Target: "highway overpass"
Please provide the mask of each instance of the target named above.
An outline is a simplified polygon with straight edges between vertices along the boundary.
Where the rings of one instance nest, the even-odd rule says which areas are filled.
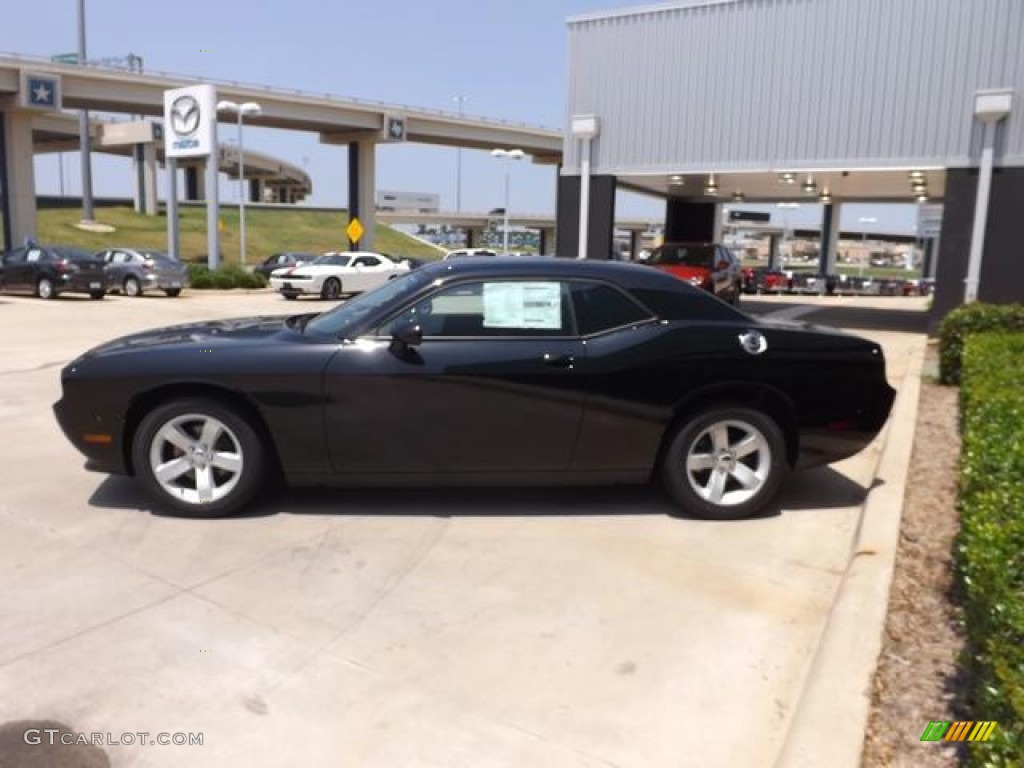
[[[375,145],[387,141],[383,131],[389,117],[401,116],[405,122],[405,141],[470,149],[520,148],[538,163],[556,165],[562,160],[563,138],[560,130],[518,123],[485,119],[445,112],[269,87],[152,72],[134,73],[112,68],[55,63],[46,58],[4,54],[0,58],[0,146],[3,163],[5,237],[18,243],[36,230],[35,185],[32,157],[35,122],[48,113],[26,107],[17,99],[28,74],[52,78],[58,83],[63,108],[163,118],[163,91],[203,83],[214,84],[219,98],[237,102],[256,101],[262,106],[261,114],[246,117],[246,125],[316,133],[323,143],[344,146],[348,151],[350,212],[362,220],[367,234],[359,244],[372,249],[375,213]]]

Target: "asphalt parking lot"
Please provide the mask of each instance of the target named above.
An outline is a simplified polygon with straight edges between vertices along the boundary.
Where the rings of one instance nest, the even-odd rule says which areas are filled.
[[[54,722],[78,732],[110,734],[202,733],[202,746],[111,744],[80,750],[78,765],[145,766],[575,766],[751,768],[775,765],[850,554],[862,505],[875,480],[883,435],[868,451],[839,464],[790,477],[771,517],[728,524],[675,519],[657,489],[511,489],[499,491],[297,491],[264,500],[252,515],[212,522],[155,515],[133,481],[88,473],[52,418],[60,367],[90,346],[134,330],[205,318],[312,311],[327,302],[287,302],[267,292],[190,292],[179,298],[35,299],[0,295],[5,332],[0,367],[0,468],[0,692],[0,733],[20,738],[23,723]],[[750,311],[828,323],[831,317],[884,344],[890,382],[899,390],[911,358],[924,347],[923,298],[759,297],[746,303]]]

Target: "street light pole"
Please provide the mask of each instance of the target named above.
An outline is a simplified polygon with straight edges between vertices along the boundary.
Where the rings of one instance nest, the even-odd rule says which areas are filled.
[[[235,112],[237,116],[238,150],[238,159],[239,205],[240,227],[239,231],[240,241],[240,265],[245,265],[247,252],[246,237],[245,206],[246,202],[243,130],[243,115],[255,115],[261,113],[261,108],[259,104],[252,102],[245,102],[240,105],[230,101],[220,101],[217,106],[219,111]]]
[[[505,198],[504,205],[504,221],[503,244],[503,252],[508,253],[509,229],[510,183],[511,160],[518,160],[525,156],[523,150],[517,148],[509,150],[499,149],[494,149],[491,153],[493,157],[506,158],[504,194]]]
[[[462,174],[462,147],[457,147],[457,162],[456,166],[457,174],[456,203],[456,211],[461,213],[461,196],[462,186],[461,182]],[[463,95],[460,95],[453,98],[454,101],[458,103],[458,113],[460,117],[463,115],[463,103],[469,98]]]
[[[83,108],[80,112],[79,119],[81,163],[82,185],[82,223],[90,223],[94,222],[94,210],[92,194],[92,182],[90,148],[91,141],[89,133],[89,111]],[[78,0],[78,57],[77,62],[79,66],[85,66],[86,60],[85,0]]]

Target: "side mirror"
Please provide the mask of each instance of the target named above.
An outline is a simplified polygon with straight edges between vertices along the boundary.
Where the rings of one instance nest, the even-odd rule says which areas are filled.
[[[394,329],[392,335],[392,339],[408,347],[414,347],[422,344],[423,338],[423,334],[421,326],[412,322],[407,322]]]

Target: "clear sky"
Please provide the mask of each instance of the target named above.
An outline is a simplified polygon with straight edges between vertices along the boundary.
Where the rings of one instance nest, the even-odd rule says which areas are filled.
[[[146,70],[288,88],[418,107],[458,111],[456,96],[464,96],[464,113],[557,128],[563,127],[566,101],[567,17],[639,3],[610,0],[522,0],[498,3],[484,0],[288,0],[284,3],[255,0],[178,0],[174,3],[86,0],[88,58],[141,55]],[[77,50],[77,0],[3,0],[0,15],[0,52],[47,56]],[[320,145],[317,135],[246,128],[245,145],[307,168],[315,188],[309,204],[340,206],[347,204],[347,153],[344,147]],[[456,197],[456,150],[412,144],[378,146],[377,187],[440,194],[443,208],[454,209]],[[462,150],[462,208],[485,211],[504,205],[504,165],[484,151]],[[516,162],[511,171],[511,212],[551,213],[555,210],[555,169]],[[911,232],[917,215],[913,206],[843,206],[843,227]],[[94,157],[94,194],[125,197],[131,195],[129,163],[125,158]],[[663,202],[619,192],[619,215],[662,217]],[[61,181],[57,157],[40,157],[36,162],[38,191],[56,194]],[[806,204],[794,211],[771,209],[777,222],[787,217],[792,225],[817,225],[821,208]],[[65,191],[80,194],[79,155],[67,153],[63,159]],[[222,183],[221,196],[227,202],[237,201],[236,185]],[[226,124],[221,126],[221,141],[234,141],[235,130]],[[874,218],[878,221],[860,225],[860,218]]]

